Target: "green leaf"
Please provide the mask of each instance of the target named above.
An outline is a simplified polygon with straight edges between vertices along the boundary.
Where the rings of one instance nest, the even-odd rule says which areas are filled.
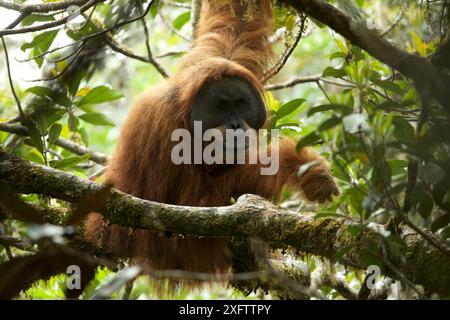
[[[389,165],[391,169],[392,175],[395,176],[401,174],[405,174],[407,169],[408,163],[408,161],[404,160],[395,159],[393,160],[388,160],[387,162]]]
[[[391,244],[395,244],[397,246],[401,248],[403,248],[407,247],[407,245],[405,241],[400,237],[396,235],[389,235],[388,239]]]
[[[360,253],[360,259],[363,266],[368,267],[372,265],[376,265],[379,266],[383,263],[380,258],[370,251],[366,249],[362,249]]]
[[[89,136],[85,128],[83,127],[78,130],[78,131],[81,136],[82,139],[86,146],[90,145],[89,144]]]
[[[442,238],[445,239],[449,239],[450,237],[450,227],[448,227],[444,229],[441,233]]]
[[[349,106],[337,104],[323,104],[325,105],[320,105],[312,108],[308,111],[307,116],[309,117],[315,114],[315,113],[329,111],[339,111],[345,114],[352,111],[352,110]]]
[[[40,97],[45,98],[52,98],[53,94],[54,96],[54,91],[51,89],[47,87],[41,86],[36,86],[26,89],[26,92],[29,92],[34,94]]]
[[[450,224],[450,214],[447,213],[447,214],[441,216],[433,222],[432,227],[431,225],[431,230],[434,232],[445,227]]]
[[[422,198],[418,204],[417,209],[418,213],[425,219],[428,219],[433,209],[434,204],[432,199],[428,194],[424,194]]]
[[[36,120],[37,128],[41,136],[43,136],[47,134],[48,123],[44,113],[42,112],[44,111],[38,111],[37,113],[36,111],[34,116]]]
[[[445,179],[446,174],[444,170],[439,166],[436,164],[432,162],[428,162],[423,166],[423,170],[421,170],[421,175],[427,183],[432,184],[437,184],[440,180]]]
[[[423,57],[425,57],[427,53],[426,50],[426,44],[422,39],[416,32],[412,32],[412,37],[415,48],[419,54]]]
[[[52,100],[57,104],[68,108],[71,104],[71,100],[67,97],[65,90],[64,91],[58,92],[53,96]]]
[[[42,153],[44,150],[44,145],[42,139],[42,137],[39,131],[33,123],[31,123],[27,124],[27,128],[28,126],[30,140],[32,144],[36,149]]]
[[[49,47],[59,31],[59,29],[55,29],[57,30],[52,30],[41,33],[35,36],[33,40],[31,42],[25,43],[21,46],[21,51],[25,51],[28,49],[36,47],[44,49],[45,52]]]
[[[33,48],[33,55],[36,56],[42,54],[48,50],[53,42],[58,33],[60,29],[55,29],[57,30],[52,30],[41,33],[35,37],[31,42],[23,44],[21,47],[22,51]],[[40,68],[43,62],[43,57],[41,57],[34,59]]]
[[[339,250],[335,255],[335,260],[338,262],[352,249],[353,245],[349,245],[339,249]]]
[[[347,53],[348,51],[347,47],[339,38],[335,37],[334,39],[336,43],[339,48],[343,53]]]
[[[301,127],[300,123],[296,122],[287,122],[285,123],[281,123],[275,126],[276,129],[284,129],[284,128],[296,130],[293,128],[301,128]]]
[[[78,105],[89,104],[97,104],[118,99],[124,96],[123,95],[123,94],[118,91],[109,88],[105,86],[98,86],[89,91],[78,103]]]
[[[335,177],[343,181],[345,181],[350,183],[351,181],[351,179],[346,172],[346,169],[347,165],[345,162],[338,158],[336,158],[335,161],[332,162],[332,170],[334,177]]]
[[[319,125],[318,130],[320,131],[324,131],[333,128],[338,125],[341,124],[342,120],[342,119],[337,117],[333,117],[331,118],[326,120]]]
[[[292,31],[293,27],[295,26],[295,22],[297,17],[293,15],[289,15],[286,19],[284,25],[288,31]]]
[[[276,118],[279,119],[280,119],[289,115],[293,113],[299,108],[302,106],[305,101],[305,99],[295,99],[282,105],[276,113]]]
[[[449,187],[446,179],[441,179],[439,182],[433,185],[432,193],[435,203],[441,204],[443,201],[446,194],[449,190],[450,189]]]
[[[417,92],[415,88],[413,88],[406,92],[403,96],[402,102],[405,103],[411,101],[415,103],[415,102],[417,99]]]
[[[68,122],[68,126],[70,130],[70,131],[74,132],[77,131],[79,123],[79,122],[78,118],[71,113],[69,113]]]
[[[353,224],[347,226],[346,230],[351,236],[355,237],[359,235],[361,231],[361,227],[359,225]]]
[[[114,292],[118,291],[121,287],[125,285],[138,276],[141,272],[141,267],[137,266],[133,266],[128,268],[123,269],[116,274],[113,278],[109,280],[104,283],[92,293],[91,300],[104,300],[109,299],[113,296]]]
[[[190,21],[191,14],[190,11],[188,11],[181,14],[173,21],[172,25],[176,30],[180,30],[186,23]]]
[[[70,95],[73,97],[75,96],[78,90],[81,80],[85,77],[86,73],[86,72],[82,70],[78,70],[72,74],[71,75],[71,76],[67,78],[66,84]]]
[[[70,100],[66,95],[64,90],[57,92],[50,88],[42,86],[35,86],[27,89],[26,92],[28,92],[36,95],[42,98],[48,99],[59,105],[66,107],[70,107]]]
[[[403,92],[401,88],[395,83],[391,81],[386,80],[382,80],[372,79],[372,82],[383,89],[387,91],[391,91],[401,95]]]
[[[77,41],[82,39],[87,36],[99,31],[99,29],[97,25],[95,25],[91,19],[87,19],[89,20],[85,20],[85,24],[80,28],[82,29],[72,30],[68,30],[66,31],[66,35],[72,39]],[[105,25],[112,25],[110,24],[114,22],[110,19],[112,15],[107,14],[105,14],[109,16],[109,20],[107,16],[105,22],[104,20]]]
[[[426,193],[426,188],[425,183],[421,182],[418,182],[414,187],[411,194],[411,201],[414,206],[417,206]]]
[[[402,105],[396,102],[391,100],[388,100],[374,106],[379,109],[386,110],[391,110],[395,108],[397,109],[402,107]]]
[[[401,141],[412,142],[416,140],[415,135],[415,130],[414,128],[409,121],[406,120],[399,116],[395,116],[393,119],[394,132],[394,136],[399,140]]]
[[[36,22],[46,22],[53,21],[55,20],[53,16],[48,15],[36,14],[31,14],[27,16],[22,20],[21,25],[25,27],[25,26],[29,26]]]
[[[320,212],[314,215],[314,218],[315,220],[327,218],[342,218],[346,217],[333,211],[322,211],[324,212]]]
[[[99,113],[87,113],[80,116],[78,117],[81,119],[86,122],[97,125],[110,126],[114,126],[114,123],[104,115]]]
[[[297,144],[296,149],[298,153],[304,146],[311,145],[318,141],[320,138],[320,137],[316,132],[312,132],[301,139]]]
[[[346,76],[347,74],[345,70],[343,69],[336,69],[332,67],[328,67],[322,72],[323,77],[328,77],[341,78]]]
[[[55,123],[50,127],[48,135],[48,142],[51,144],[53,144],[59,137],[62,130],[62,128],[61,124],[57,123]]]
[[[341,52],[337,52],[333,53],[330,57],[330,61],[334,60],[335,59],[340,58],[345,59],[347,55],[345,54],[347,53]]]
[[[150,15],[154,18],[155,18],[158,12],[159,6],[157,5],[152,5],[150,9]]]
[[[60,160],[58,160],[50,161],[50,165],[54,168],[59,169],[64,169],[73,167],[76,165],[89,159],[91,155],[89,154],[85,154],[87,155],[80,156],[76,156],[67,158]]]
[[[35,149],[33,149],[31,150],[22,156],[26,159],[36,163],[45,165],[45,162],[42,155]],[[33,144],[30,138],[25,138],[24,141],[25,144],[33,146]]]

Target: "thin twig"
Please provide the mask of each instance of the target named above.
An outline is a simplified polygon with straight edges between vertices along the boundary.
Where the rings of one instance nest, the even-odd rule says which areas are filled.
[[[8,1],[0,0],[0,6],[7,9],[22,12],[26,12],[33,13],[37,12],[42,13],[64,9],[67,9],[70,5],[75,5],[82,6],[90,0],[68,0],[52,2],[41,3],[27,4],[22,4],[15,1]]]
[[[300,28],[297,34],[294,42],[291,46],[287,48],[277,63],[270,69],[266,72],[261,80],[262,84],[266,82],[278,73],[284,66],[289,58],[292,54],[301,39],[303,34],[306,21],[306,16],[301,17],[301,23],[299,28]]]
[[[75,42],[65,45],[52,49],[50,49],[42,53],[31,57],[26,59],[21,59],[15,58],[15,60],[21,63],[28,62],[45,56],[51,53],[70,47],[78,44],[82,45],[83,43],[86,39],[84,38],[81,39]]]
[[[317,74],[317,75],[298,77],[294,79],[287,81],[283,83],[268,85],[266,85],[264,89],[273,91],[287,88],[292,87],[298,84],[310,83],[314,83],[320,80],[322,76],[322,74]]]
[[[319,81],[323,82],[327,84],[334,85],[340,87],[344,87],[349,88],[354,87],[354,85],[350,83],[346,83],[333,81],[322,77],[322,74],[317,74],[317,75],[298,77],[290,80],[283,83],[268,85],[266,85],[264,89],[272,91],[279,90],[292,87],[299,84],[310,83],[318,83]]]
[[[165,79],[166,77],[167,79],[168,75],[167,73],[160,64],[154,59],[150,44],[150,37],[148,28],[146,22],[144,18],[143,19],[142,17],[141,22],[143,26],[145,37],[145,43],[147,51],[148,59],[149,61]],[[141,8],[138,4],[139,11],[141,12]]]
[[[97,178],[101,176],[105,172],[108,167],[109,166],[105,166],[103,167],[88,177],[89,180],[93,181]]]
[[[165,78],[169,77],[168,76],[167,72],[163,69],[159,63],[158,63],[153,59],[150,60],[148,57],[144,57],[137,55],[117,44],[111,39],[107,37],[105,40],[106,44],[114,51],[122,54],[130,58],[143,62],[149,63],[153,65],[161,75]]]
[[[402,8],[399,14],[392,24],[384,31],[379,35],[382,37],[384,37],[392,31],[400,22],[404,15],[404,11]]]
[[[153,1],[150,1],[145,10],[142,14],[134,18],[120,22],[119,22],[112,26],[108,28],[94,33],[86,36],[72,43],[49,50],[39,55],[35,56],[30,59],[34,59],[42,57],[46,55],[62,49],[65,48],[83,43],[98,36],[105,34],[123,26],[141,19],[147,15],[151,8],[155,0],[151,0]]]
[[[161,12],[163,10],[159,9],[161,10],[158,10],[158,15],[160,16],[161,20],[166,26],[169,29],[175,34],[182,39],[188,42],[192,42],[192,40],[190,37],[186,36],[173,27],[172,24],[169,23]]]
[[[74,56],[73,58],[63,70],[54,76],[47,78],[41,78],[29,80],[25,79],[25,81],[30,82],[50,81],[56,80],[57,79],[64,75],[74,64],[77,60],[78,57],[81,53],[84,46],[84,44],[83,43],[80,47],[75,50],[73,54]]]
[[[199,22],[202,5],[202,0],[192,0],[191,8],[191,19],[192,33],[194,37],[195,39],[196,37],[196,31],[198,22]]]
[[[181,3],[173,1],[165,1],[165,4],[170,6],[175,7],[189,9],[193,8],[190,6],[192,5],[190,5],[186,3]]]
[[[25,115],[22,108],[20,100],[15,90],[11,74],[10,64],[9,61],[9,57],[7,47],[5,42],[4,37],[1,37],[3,48],[4,48],[6,65],[7,69],[8,78],[11,90],[15,100],[17,107],[19,111],[20,120],[23,122],[25,119]]]
[[[60,10],[67,9],[69,6],[74,5],[80,6],[85,4],[90,0],[69,0],[67,1],[62,1],[46,3],[32,4],[21,4],[13,2],[5,1],[0,1],[0,7],[3,7],[7,9],[18,11],[20,12],[19,16],[4,29],[13,29],[28,16],[33,13],[43,13]]]
[[[282,0],[283,3],[291,5],[296,9],[323,23],[344,37],[353,44],[368,52],[370,55],[400,72],[405,76],[410,78],[417,83],[422,83],[425,75],[432,89],[432,94],[440,103],[447,113],[450,113],[450,92],[447,84],[450,78],[449,76],[433,66],[427,58],[418,56],[407,52],[395,46],[391,43],[383,38],[376,32],[368,28],[365,24],[355,20],[328,2],[323,0]]]
[[[8,35],[13,34],[20,34],[43,30],[52,28],[65,24],[68,20],[70,16],[70,15],[67,16],[58,20],[34,26],[27,27],[16,29],[10,28],[12,29],[4,29],[0,31],[0,36]],[[82,13],[98,3],[106,0],[89,0],[87,3],[80,7],[80,13]]]
[[[160,59],[158,58],[162,58],[174,56],[186,54],[186,51],[170,51],[163,53],[155,56],[155,58]]]

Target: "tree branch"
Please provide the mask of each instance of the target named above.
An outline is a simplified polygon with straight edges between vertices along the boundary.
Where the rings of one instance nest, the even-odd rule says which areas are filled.
[[[22,4],[15,2],[10,1],[6,1],[0,0],[0,7],[4,7],[4,8],[21,12],[37,13],[35,12],[44,13],[68,8],[69,6],[74,5],[80,6],[85,4],[90,0],[69,0],[53,2],[42,3],[28,4]]]
[[[364,267],[359,258],[361,243],[345,231],[351,222],[343,219],[327,219],[315,220],[311,215],[300,215],[278,207],[265,199],[251,195],[242,195],[234,205],[223,207],[192,207],[163,204],[136,198],[113,189],[102,213],[112,223],[132,227],[182,234],[212,237],[260,238],[275,248],[283,248],[290,246],[303,252],[326,257],[334,261],[337,253],[344,248],[352,247],[341,262],[346,265]],[[0,151],[0,178],[18,193],[36,193],[71,202],[75,202],[94,191],[99,190],[102,186],[68,173],[36,164],[5,153]],[[435,292],[446,296],[450,294],[450,260],[416,233],[410,233],[404,239],[407,244],[402,253],[386,251],[387,259],[412,282],[423,285],[427,292]],[[396,278],[388,268],[384,270],[387,275]],[[365,240],[371,236],[371,231],[366,231]],[[372,236],[376,236],[372,231]]]
[[[407,77],[413,80],[418,88],[425,87],[430,88],[432,94],[440,103],[445,110],[450,114],[450,91],[448,87],[450,83],[450,77],[442,73],[429,61],[425,58],[407,52],[396,47],[383,38],[375,31],[368,28],[365,24],[360,21],[356,21],[324,0],[283,0],[284,3],[290,5],[300,11],[323,23],[346,38],[353,44],[358,46],[366,51],[375,58],[397,70]]]
[[[11,74],[11,70],[10,65],[8,51],[4,38],[5,37],[1,37],[1,39],[3,47],[5,54],[6,65],[8,77],[9,82],[11,91],[15,100],[19,113],[19,118],[22,122],[23,121],[25,120],[25,116],[21,105],[20,99],[19,99],[14,86]]]
[[[78,155],[82,155],[89,154],[91,155],[90,160],[91,160],[99,164],[105,165],[109,160],[108,156],[98,152],[96,152],[84,146],[75,143],[69,140],[63,138],[59,138],[53,143],[59,146],[72,152]],[[23,136],[29,136],[28,128],[24,126],[19,125],[0,122],[0,131],[12,133]]]
[[[198,22],[200,18],[200,16],[202,5],[202,0],[192,0],[191,3],[191,18],[192,32],[194,39],[196,36],[196,31]]]
[[[157,71],[159,73],[165,78],[169,77],[168,76],[167,72],[163,69],[161,65],[150,55],[147,57],[143,57],[136,54],[135,54],[129,50],[118,44],[111,38],[106,36],[105,40],[108,46],[114,51],[118,53],[120,53],[130,58],[143,62],[149,63],[153,65]]]
[[[46,13],[52,11],[62,10],[67,9],[70,5],[82,6],[86,4],[89,0],[70,0],[66,1],[61,1],[48,3],[28,4],[21,4],[14,2],[4,1],[0,1],[0,7],[12,10],[19,11],[20,13],[18,17],[5,28],[8,29],[13,29],[29,15],[33,13]]]
[[[9,25],[6,29],[0,30],[0,36],[15,34],[27,33],[51,28],[59,26],[65,24],[68,20],[70,16],[69,15],[61,19],[46,23],[35,26],[25,27],[17,29],[13,28],[19,23],[29,14],[31,14],[31,12],[24,14],[22,11],[20,15],[14,22]],[[80,13],[84,12],[98,3],[105,0],[90,0],[80,7]]]

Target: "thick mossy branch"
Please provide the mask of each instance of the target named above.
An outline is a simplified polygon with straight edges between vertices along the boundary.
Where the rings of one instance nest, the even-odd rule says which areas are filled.
[[[300,215],[278,207],[265,199],[252,195],[241,196],[235,204],[225,207],[190,207],[164,204],[140,199],[112,189],[110,197],[101,213],[113,223],[134,228],[153,229],[179,234],[187,234],[201,236],[219,236],[245,238],[257,237],[265,241],[275,248],[290,246],[306,253],[323,256],[334,261],[336,253],[346,246],[353,246],[342,263],[363,268],[359,260],[360,246],[357,239],[350,236],[346,231],[349,222],[339,219],[327,219],[315,220],[310,216]],[[45,195],[75,203],[81,198],[103,186],[65,172],[35,164],[0,151],[0,180],[4,181],[18,193],[33,193]],[[419,235],[411,234],[404,238],[408,246],[404,250],[404,260],[397,254],[387,252],[387,259],[403,274],[415,283],[421,284],[429,292],[436,292],[446,296],[450,295],[450,261],[447,257],[430,245]],[[395,272],[385,270],[388,275],[396,278]]]

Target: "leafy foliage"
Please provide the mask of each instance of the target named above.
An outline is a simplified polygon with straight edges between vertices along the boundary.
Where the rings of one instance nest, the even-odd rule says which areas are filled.
[[[331,160],[334,176],[338,179],[342,193],[339,199],[325,207],[318,208],[316,218],[349,219],[360,223],[347,229],[348,236],[361,240],[361,258],[365,265],[384,265],[383,257],[375,254],[382,247],[403,254],[404,242],[399,231],[404,226],[427,229],[444,242],[450,240],[450,117],[436,101],[423,99],[422,91],[409,80],[326,28],[321,22],[310,20],[308,30],[286,65],[272,81],[282,83],[300,75],[319,74],[318,80],[267,93],[266,100],[270,110],[270,126],[297,140],[297,150],[309,145],[317,147],[325,157]],[[36,85],[14,78],[14,84],[26,111],[28,136],[24,137],[0,131],[0,148],[31,161],[88,177],[100,169],[90,154],[80,155],[59,146],[57,141],[61,138],[107,153],[111,152],[122,120],[133,97],[159,80],[161,76],[150,63],[123,58],[105,50],[104,38],[90,37],[98,31],[139,15],[146,6],[146,1],[129,2],[124,0],[97,4],[93,17],[82,28],[75,30],[62,26],[54,29],[35,32],[31,38],[19,37],[17,52],[28,55],[34,76],[54,79]],[[135,278],[136,274],[117,274],[106,268],[95,269],[89,259],[79,256],[53,240],[67,237],[68,229],[58,229],[43,239],[30,239],[30,221],[45,229],[40,212],[33,205],[46,208],[50,205],[66,210],[68,204],[34,195],[22,196],[22,200],[2,185],[0,203],[9,216],[0,216],[0,298],[16,297],[40,299],[78,297],[82,291],[65,292],[65,265],[74,260],[83,267],[89,275],[82,298],[121,298],[127,282]],[[445,39],[448,10],[441,1],[425,1],[423,6],[411,1],[359,1],[330,1],[352,16],[359,12],[369,22],[380,7],[383,11],[376,29],[388,29],[401,10],[405,15],[385,36],[408,51],[431,59]],[[149,24],[153,57],[176,51],[160,59],[168,70],[173,70],[179,57],[191,46],[186,40],[192,33],[190,21],[192,16],[188,1],[159,1],[158,5],[153,5],[145,21]],[[141,56],[152,54],[145,44],[141,20],[111,30],[110,36],[119,39]],[[278,5],[275,9],[275,24],[281,36],[274,46],[277,56],[282,52],[297,26],[296,12]],[[90,211],[103,204],[109,191],[108,187],[91,198],[86,198],[69,219],[68,224],[78,223]],[[0,92],[0,117],[3,123],[17,115],[15,101],[5,83]],[[152,286],[139,278],[128,296],[133,299],[154,294]],[[32,14],[21,22],[20,28],[56,20],[53,15]],[[356,287],[361,288],[364,277],[356,271],[346,270],[346,281]],[[377,238],[365,238],[365,232],[372,229],[374,223],[386,225],[388,232],[380,232]],[[320,291],[331,298],[341,298],[341,294],[329,285],[322,285]],[[236,290],[223,293],[209,292],[210,297],[243,297]],[[20,283],[11,283],[9,276],[18,267],[22,274]],[[54,251],[25,255],[29,251],[34,252],[42,242]],[[321,261],[311,257],[304,259],[312,272]],[[351,247],[343,247],[336,256],[337,261],[344,260]],[[177,298],[199,298],[180,291]],[[294,197],[288,190],[284,201]],[[6,238],[20,239],[11,244]],[[309,168],[305,167],[299,170],[300,175]]]

